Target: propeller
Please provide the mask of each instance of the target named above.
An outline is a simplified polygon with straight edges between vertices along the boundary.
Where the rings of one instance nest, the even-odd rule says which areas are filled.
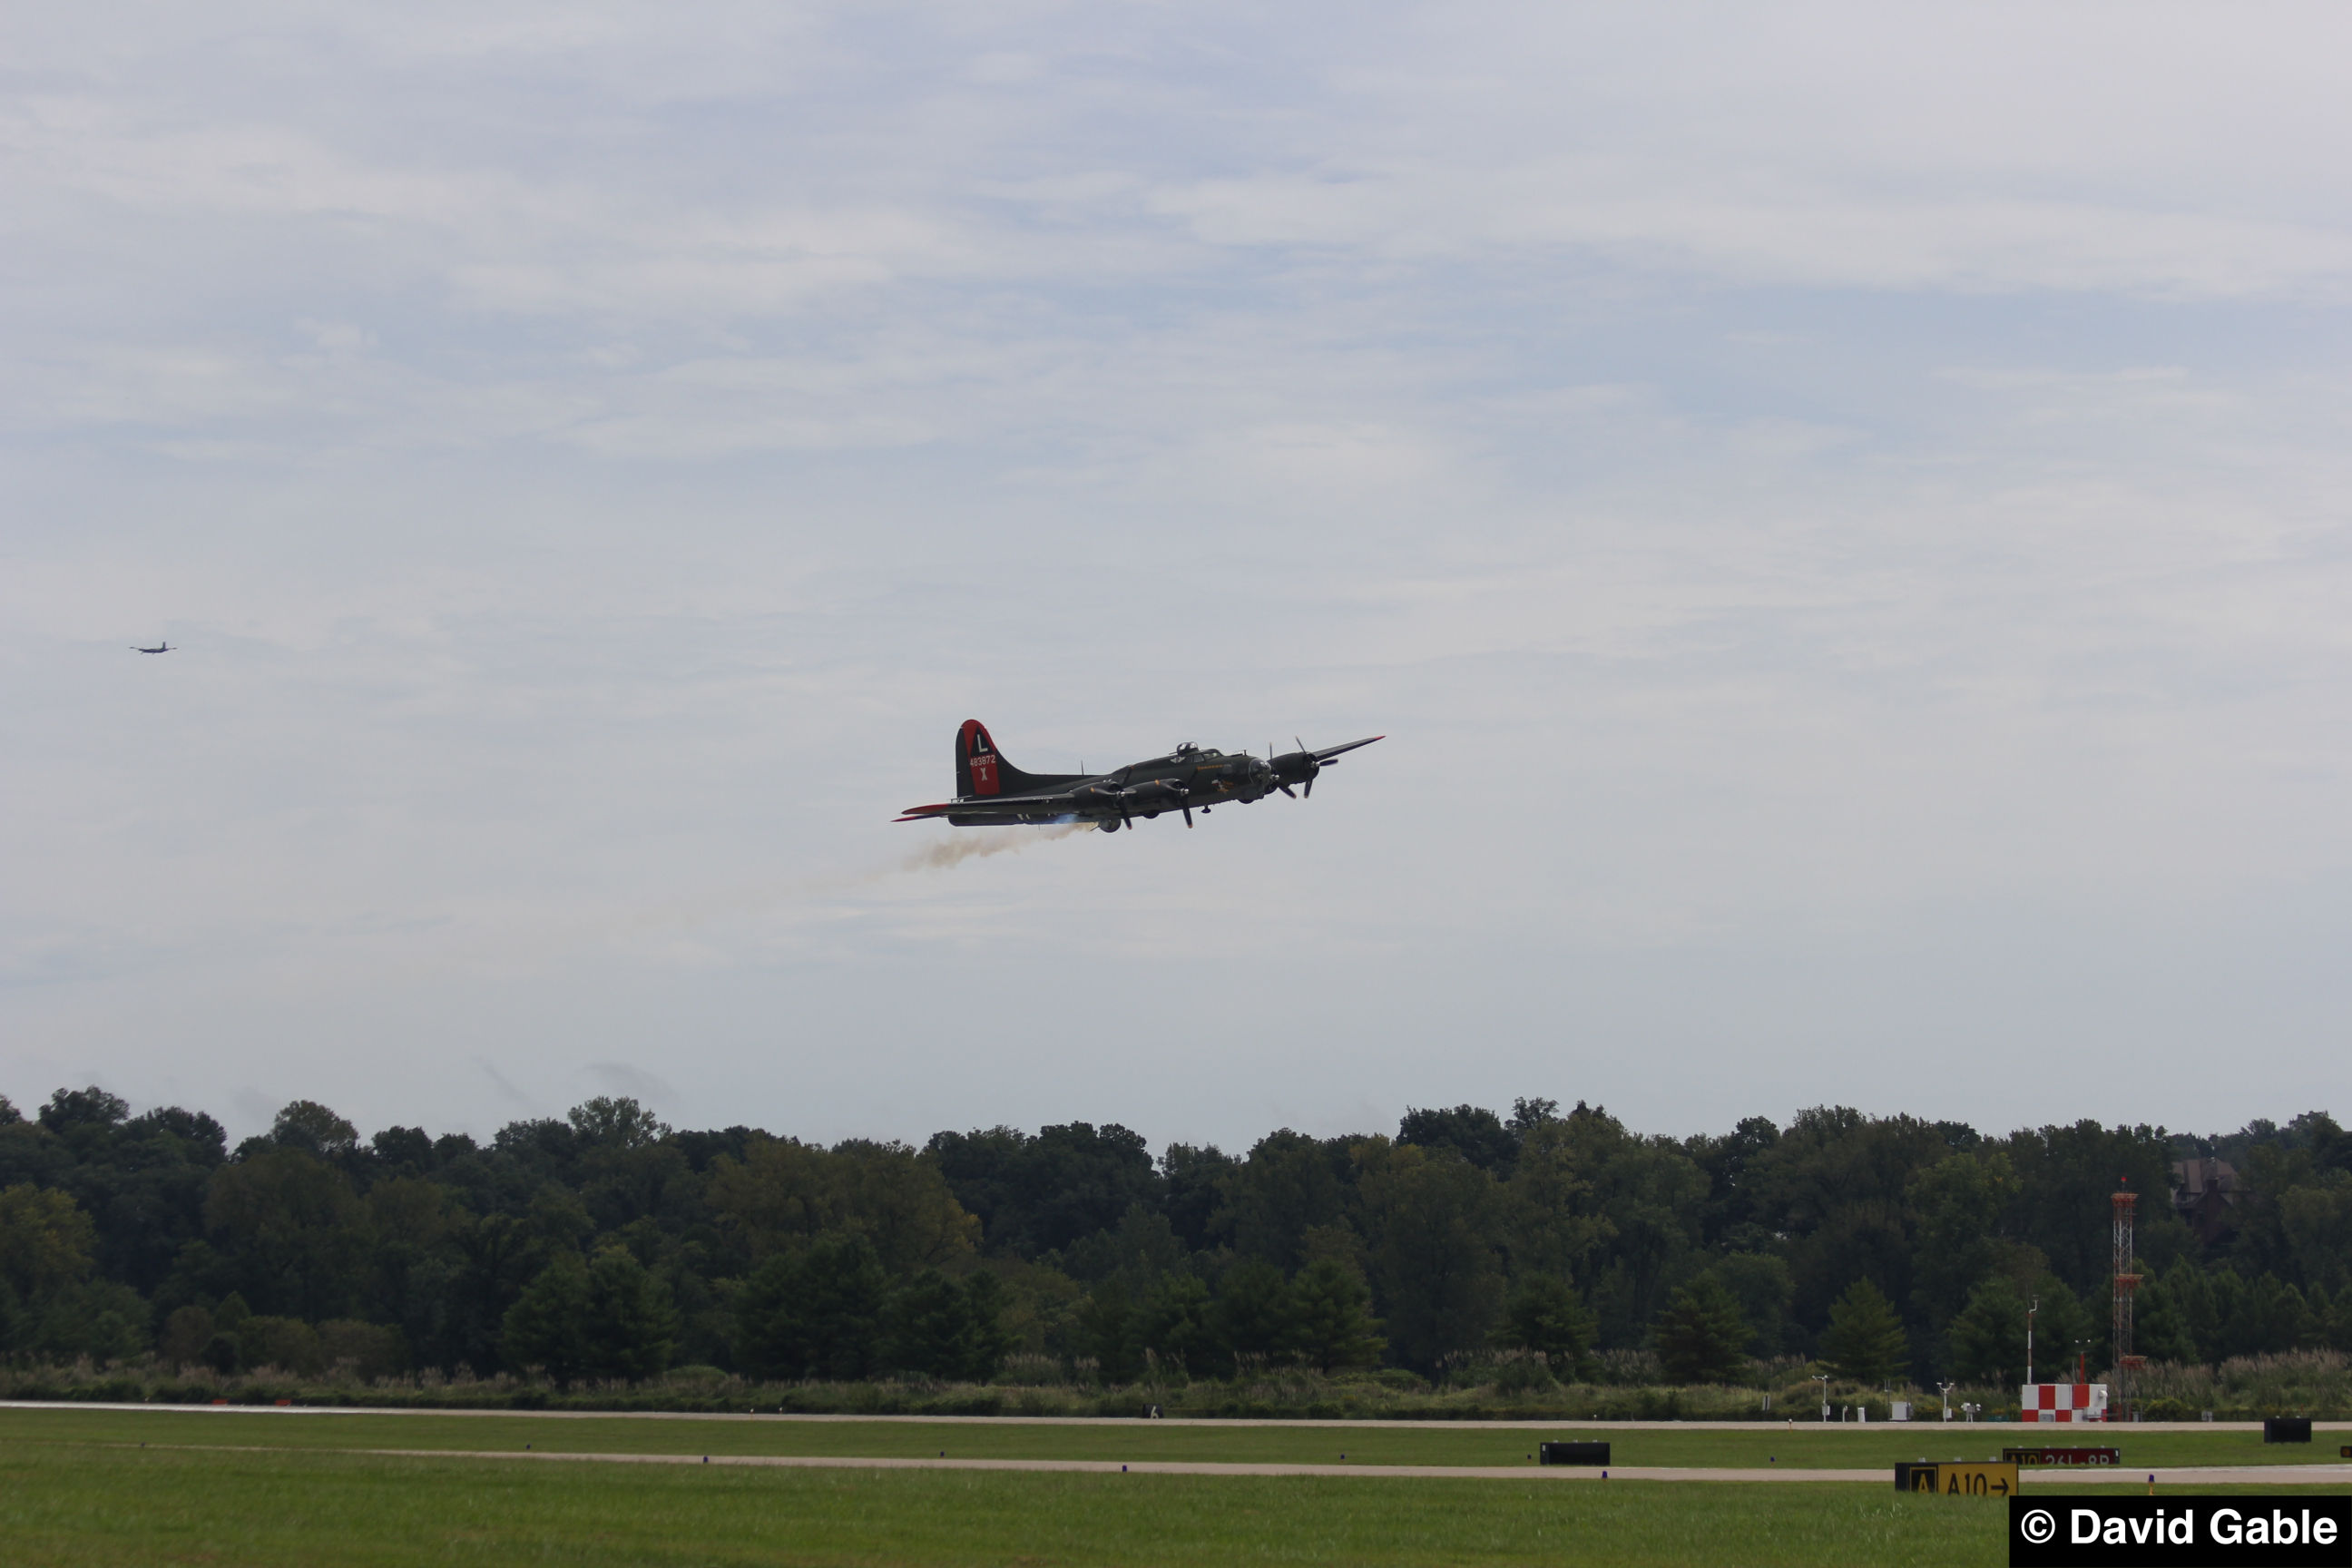
[[[1141,796],[1148,809],[1164,809],[1169,803],[1177,805],[1181,812],[1188,828],[1193,826],[1189,801],[1191,791],[1184,786],[1160,780],[1154,780],[1121,792],[1121,807],[1125,811],[1127,797]]]
[[[1278,787],[1287,795],[1291,795],[1288,784],[1295,782],[1303,784],[1303,795],[1310,799],[1314,783],[1324,766],[1329,765],[1319,759],[1295,736],[1294,740],[1300,750],[1275,759],[1273,763]]]
[[[1268,743],[1268,766],[1275,777],[1275,787],[1286,796],[1295,800],[1298,798],[1285,780],[1279,767],[1273,742]]]
[[[1118,785],[1088,786],[1097,795],[1113,802],[1118,810],[1123,826],[1132,828],[1132,805],[1139,801],[1149,812],[1166,808],[1163,803],[1176,805],[1183,815],[1188,827],[1193,826],[1189,800],[1191,790],[1159,779],[1133,786]]]
[[[1080,797],[1107,801],[1114,805],[1119,815],[1119,825],[1131,829],[1133,826],[1130,803],[1134,791],[1121,784],[1101,782],[1081,786],[1076,793]]]

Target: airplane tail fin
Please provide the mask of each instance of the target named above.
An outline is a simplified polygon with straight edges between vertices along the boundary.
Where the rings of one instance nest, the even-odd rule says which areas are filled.
[[[960,728],[956,741],[955,767],[957,797],[987,796],[1049,787],[1061,781],[1059,775],[1030,775],[1010,763],[996,746],[984,725],[977,720],[967,720]]]

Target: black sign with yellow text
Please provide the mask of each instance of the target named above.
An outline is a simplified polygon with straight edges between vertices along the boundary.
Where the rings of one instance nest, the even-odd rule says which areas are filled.
[[[1894,1468],[1896,1490],[1932,1493],[1944,1496],[2006,1499],[2015,1496],[2019,1489],[2018,1466],[2013,1462],[1900,1462]]]

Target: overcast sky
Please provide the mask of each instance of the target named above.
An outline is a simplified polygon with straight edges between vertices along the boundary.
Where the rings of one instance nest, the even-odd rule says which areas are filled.
[[[1408,1104],[1582,1099],[1677,1135],[1828,1101],[2008,1128],[2087,1117],[2209,1130],[2352,1101],[2352,13],[2337,5],[1676,6],[432,3],[220,4],[34,7],[11,18],[0,100],[0,1089],[28,1110],[62,1084],[213,1110],[242,1135],[300,1096],[357,1121],[474,1131],[626,1092],[680,1126],[747,1122],[823,1140],[1083,1119],[1244,1147],[1268,1128],[1386,1131]],[[956,831],[889,818],[950,792],[950,740],[972,716],[1026,769],[1115,766],[1187,738],[1233,750],[1386,734],[1315,793],[1116,836],[992,832],[1020,852],[922,866]]]

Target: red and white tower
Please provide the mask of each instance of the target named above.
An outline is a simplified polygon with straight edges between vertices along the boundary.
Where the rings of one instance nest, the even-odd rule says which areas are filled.
[[[2122,1419],[2131,1419],[2135,1410],[2135,1373],[2145,1365],[2145,1359],[2133,1353],[2134,1301],[2140,1277],[2136,1271],[2135,1215],[2137,1194],[2127,1190],[2127,1177],[2123,1179],[2125,1189],[2113,1194],[2114,1237],[2114,1286],[2112,1342],[2116,1373],[2115,1406],[2122,1411]]]

